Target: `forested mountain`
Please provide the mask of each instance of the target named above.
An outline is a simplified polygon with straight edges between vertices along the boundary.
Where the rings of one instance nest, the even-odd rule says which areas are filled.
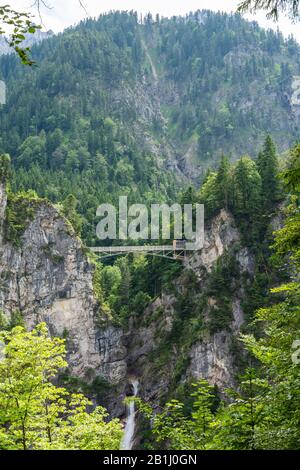
[[[83,23],[32,47],[34,67],[22,67],[15,55],[0,57],[0,78],[7,83],[7,104],[0,109],[0,340],[5,352],[0,364],[0,449],[119,449],[124,419],[135,425],[126,448],[211,450],[300,449],[299,416],[299,351],[300,169],[299,120],[300,49],[297,42],[243,20],[240,16],[202,11],[180,18],[138,17],[135,13],[115,12]],[[199,204],[205,205],[205,232],[203,248],[177,257],[153,257],[142,252],[100,260],[87,247],[101,242],[96,239],[96,208],[102,203],[117,202],[119,195],[128,195],[129,202]],[[124,406],[125,397],[134,393],[139,411],[135,416],[134,406]]]
[[[293,40],[284,41],[280,33],[262,30],[257,24],[244,21],[240,16],[201,11],[182,18],[162,19],[148,16],[141,22],[135,13],[118,12],[102,16],[97,20],[88,20],[34,47],[33,54],[37,66],[25,70],[14,56],[3,56],[0,63],[1,78],[6,81],[8,92],[7,104],[0,109],[1,151],[11,154],[16,173],[13,189],[34,189],[54,202],[63,201],[71,192],[79,201],[78,210],[84,218],[83,236],[88,243],[94,243],[92,221],[97,205],[108,197],[114,199],[120,191],[128,194],[131,200],[139,200],[142,194],[145,200],[173,198],[177,180],[192,179],[199,185],[208,167],[214,166],[223,153],[234,159],[246,153],[256,156],[268,131],[281,150],[285,150],[295,141],[300,117],[298,103],[292,100],[294,78],[299,72],[300,57],[298,44]]]

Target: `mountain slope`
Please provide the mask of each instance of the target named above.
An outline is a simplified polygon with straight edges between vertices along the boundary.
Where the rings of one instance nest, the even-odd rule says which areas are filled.
[[[267,132],[271,133],[281,152],[285,150],[297,139],[300,115],[294,89],[300,69],[299,45],[291,39],[285,42],[280,34],[261,29],[257,24],[244,21],[240,16],[202,11],[183,18],[161,19],[147,16],[141,25],[135,13],[118,12],[102,16],[97,20],[88,20],[32,48],[38,67],[24,70],[15,57],[7,56],[1,58],[1,78],[7,82],[8,104],[0,110],[0,150],[11,154],[15,170],[13,189],[34,189],[54,202],[61,202],[72,192],[79,202],[78,209],[83,218],[83,238],[90,244],[95,244],[94,221],[96,208],[101,202],[116,201],[118,194],[127,194],[132,201],[174,200],[179,183],[191,180],[199,184],[207,168],[215,165],[222,153],[228,153],[233,160],[245,153],[256,155]]]

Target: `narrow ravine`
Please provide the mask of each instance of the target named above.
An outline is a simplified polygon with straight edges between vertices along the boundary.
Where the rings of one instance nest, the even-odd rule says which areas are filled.
[[[127,412],[126,423],[124,431],[124,435],[123,439],[121,443],[121,450],[132,450],[134,442],[135,426],[135,405],[134,401],[130,401],[130,402],[127,406]],[[131,379],[130,382],[133,388],[133,396],[136,397],[138,392],[139,383],[137,379]]]
[[[142,38],[141,43],[148,60],[150,64],[154,81],[154,85],[155,83],[157,86],[158,80],[158,74],[154,63],[152,59],[147,46],[144,40]]]

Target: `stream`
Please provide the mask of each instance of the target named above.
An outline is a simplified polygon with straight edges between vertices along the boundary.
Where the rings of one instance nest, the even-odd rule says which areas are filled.
[[[134,442],[135,424],[135,404],[132,400],[127,406],[127,414],[123,440],[122,439],[121,446],[120,450],[132,450]],[[136,397],[138,392],[139,383],[137,379],[132,379],[130,382],[133,388],[133,396]]]

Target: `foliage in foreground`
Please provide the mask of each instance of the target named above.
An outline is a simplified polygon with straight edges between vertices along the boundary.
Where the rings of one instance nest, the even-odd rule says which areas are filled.
[[[22,44],[25,41],[26,37],[25,35],[34,34],[40,27],[33,22],[30,14],[14,10],[8,5],[0,5],[0,18],[1,22],[0,31],[0,37],[6,34],[8,27],[12,29],[9,39],[6,40],[8,44],[17,54],[21,60],[24,65],[33,65],[34,63],[30,57],[30,49],[27,47],[23,47]]]
[[[55,386],[53,382],[59,370],[67,366],[65,359],[66,351],[64,341],[58,338],[50,338],[45,324],[41,324],[28,333],[23,327],[18,326],[9,331],[1,331],[0,336],[1,353],[0,370],[0,450],[44,450],[48,449],[101,450],[115,450],[119,449],[122,432],[121,423],[115,419],[107,422],[108,413],[101,407],[92,408],[92,404],[81,394],[71,394],[66,389]]]

